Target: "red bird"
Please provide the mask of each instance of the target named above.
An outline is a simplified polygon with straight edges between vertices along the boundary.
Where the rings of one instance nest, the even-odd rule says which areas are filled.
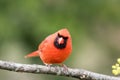
[[[26,56],[25,57],[25,58],[32,57],[40,56],[40,57],[44,64],[48,65],[53,64],[60,64],[66,60],[71,53],[72,49],[72,41],[69,31],[65,28],[66,29],[62,29],[56,32],[55,33],[50,35],[46,38],[45,37],[45,41],[44,39],[40,45],[39,44],[38,50],[35,51],[31,53]]]

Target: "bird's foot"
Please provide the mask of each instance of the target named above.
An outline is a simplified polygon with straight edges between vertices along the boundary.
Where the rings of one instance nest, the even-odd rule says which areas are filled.
[[[61,64],[62,68],[63,66],[63,71],[68,72],[68,68],[65,64]]]
[[[50,69],[52,64],[47,64],[45,63],[46,66]]]

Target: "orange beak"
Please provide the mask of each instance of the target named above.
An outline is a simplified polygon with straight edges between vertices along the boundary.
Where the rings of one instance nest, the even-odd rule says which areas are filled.
[[[62,37],[58,39],[58,43],[61,44],[65,43],[64,42],[64,39]]]

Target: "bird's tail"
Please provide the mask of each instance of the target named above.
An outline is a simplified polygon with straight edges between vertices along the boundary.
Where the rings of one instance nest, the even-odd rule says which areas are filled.
[[[25,56],[25,58],[35,57],[39,56],[39,51],[37,51],[39,50],[35,51]]]

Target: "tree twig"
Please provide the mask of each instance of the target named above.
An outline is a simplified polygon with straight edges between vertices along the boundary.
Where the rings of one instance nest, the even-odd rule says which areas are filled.
[[[76,69],[68,68],[66,71],[65,68],[57,66],[53,67],[49,67],[41,65],[35,65],[23,64],[11,62],[4,61],[0,60],[0,69],[12,71],[17,72],[33,73],[38,74],[47,74],[54,75],[65,76],[70,77],[77,78],[81,80],[120,80],[120,79],[119,77],[115,77],[106,75],[100,74],[85,70],[81,69]]]

